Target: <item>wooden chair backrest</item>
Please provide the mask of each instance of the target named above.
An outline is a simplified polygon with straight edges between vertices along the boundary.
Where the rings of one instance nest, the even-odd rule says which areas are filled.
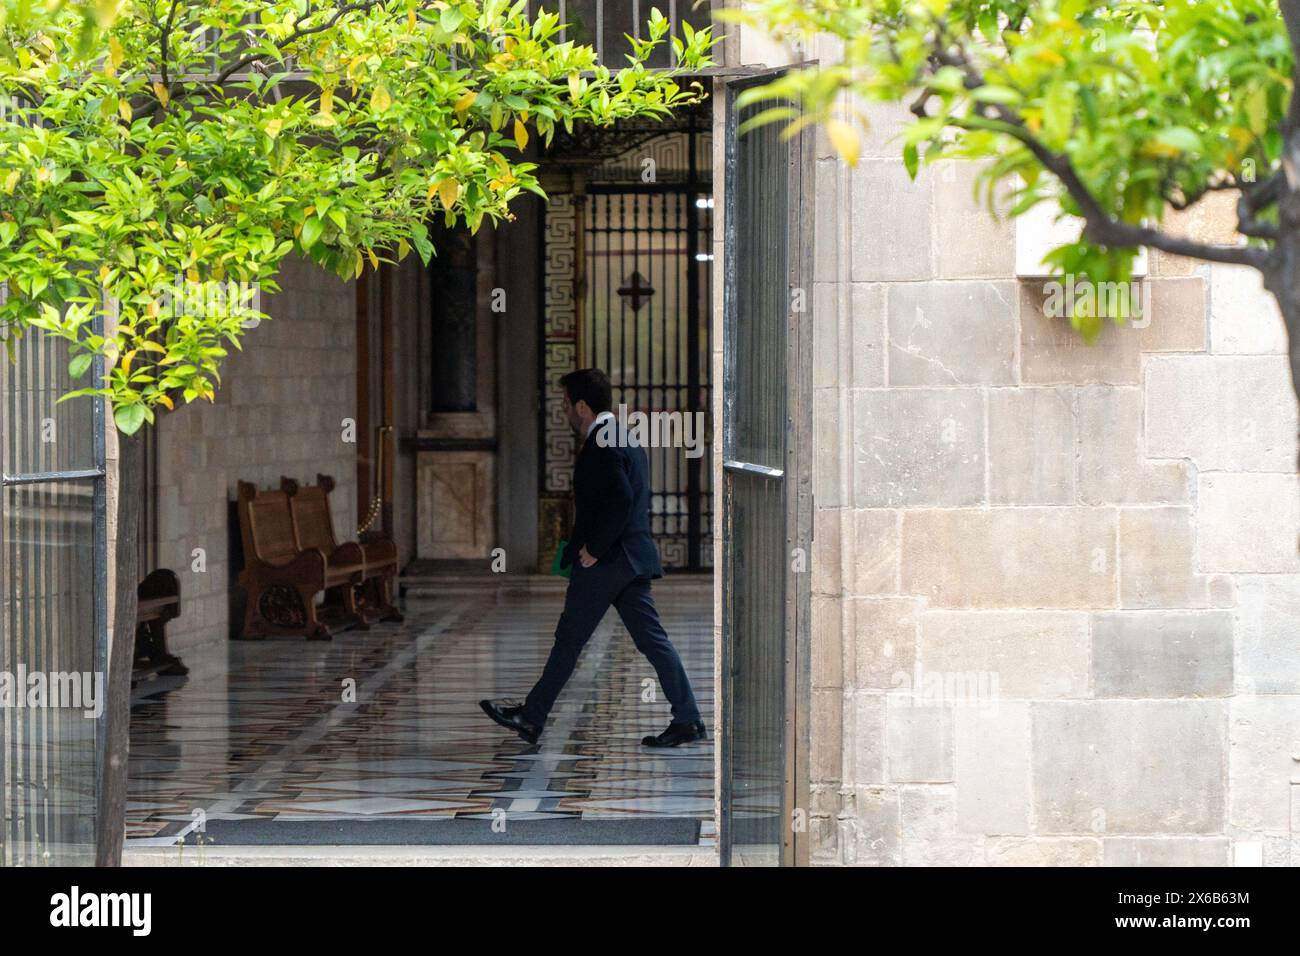
[[[326,489],[318,485],[299,487],[296,493],[289,497],[296,537],[300,548],[322,548],[328,555],[337,547],[335,539]]]
[[[293,559],[300,551],[294,532],[294,524],[288,496],[283,490],[258,490],[251,483],[239,482],[239,511],[242,537],[245,554],[265,562],[278,565]]]

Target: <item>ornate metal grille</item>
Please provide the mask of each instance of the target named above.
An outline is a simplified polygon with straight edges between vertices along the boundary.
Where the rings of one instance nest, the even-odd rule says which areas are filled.
[[[713,206],[710,185],[700,171],[708,171],[712,137],[692,113],[678,130],[651,135],[619,129],[609,132],[623,149],[595,148],[588,153],[609,158],[595,166],[579,167],[575,158],[559,159],[575,169],[567,191],[551,187],[544,225],[543,403],[539,554],[546,565],[571,520],[570,479],[577,443],[564,418],[558,378],[575,367],[595,364],[608,370],[615,388],[614,401],[671,427],[671,447],[651,447],[652,527],[667,569],[702,570],[712,566],[711,430],[707,412],[711,408],[709,304],[712,273],[711,232]],[[652,184],[641,181],[647,167],[654,171]]]
[[[709,363],[709,331],[704,321],[710,278],[711,211],[708,195],[689,185],[657,188],[593,187],[586,203],[586,295],[579,364],[606,368],[613,382],[615,411],[624,406],[628,415],[642,413],[650,438],[657,424],[660,447],[649,447],[652,489],[651,509],[652,527],[666,568],[697,570],[712,565],[711,526],[707,418],[710,406]]]

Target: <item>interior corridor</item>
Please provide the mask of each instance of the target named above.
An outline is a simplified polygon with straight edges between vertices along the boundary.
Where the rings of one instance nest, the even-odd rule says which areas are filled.
[[[670,716],[649,664],[637,652],[616,614],[607,614],[555,709],[539,745],[531,746],[487,720],[476,704],[483,697],[523,696],[542,668],[564,595],[556,580],[533,579],[532,591],[518,583],[407,599],[405,624],[339,633],[331,643],[286,639],[208,645],[185,655],[191,676],[144,681],[133,693],[127,846],[297,844],[346,845],[492,843],[713,843],[713,741],[661,752],[641,747],[640,738],[665,727]],[[708,578],[657,581],[655,595],[666,627],[683,658],[707,725],[713,727],[712,592]]]

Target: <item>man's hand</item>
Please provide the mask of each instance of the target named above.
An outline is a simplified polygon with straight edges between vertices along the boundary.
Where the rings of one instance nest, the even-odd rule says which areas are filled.
[[[580,548],[579,555],[579,560],[583,568],[589,568],[597,563],[597,559],[591,556],[584,545]]]

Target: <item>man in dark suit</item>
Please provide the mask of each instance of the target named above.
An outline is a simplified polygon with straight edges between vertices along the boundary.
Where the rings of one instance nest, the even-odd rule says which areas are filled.
[[[665,732],[641,740],[648,747],[671,747],[706,738],[705,729],[685,670],[661,623],[651,595],[651,580],[663,576],[657,549],[650,532],[648,459],[644,448],[630,444],[611,413],[612,393],[608,376],[600,369],[581,369],[561,378],[567,421],[584,440],[574,469],[575,522],[560,565],[573,569],[554,643],[542,675],[524,702],[485,699],[479,704],[488,716],[532,744],[539,738],[553,704],[577,665],[580,653],[611,605],[618,612],[639,651],[648,658],[672,707],[672,720]]]

